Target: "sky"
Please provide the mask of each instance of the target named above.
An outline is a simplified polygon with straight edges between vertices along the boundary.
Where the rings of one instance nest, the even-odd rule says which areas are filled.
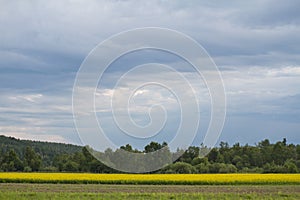
[[[108,38],[123,31],[145,27],[160,27],[176,30],[192,38],[205,48],[219,69],[223,80],[227,102],[225,123],[218,142],[226,140],[229,144],[240,143],[253,145],[266,138],[273,142],[286,138],[289,143],[300,144],[300,12],[299,14],[300,2],[295,0],[279,1],[264,0],[223,2],[215,1],[140,1],[136,0],[92,1],[13,1],[0,1],[0,134],[25,139],[82,144],[74,123],[72,111],[72,95],[76,74],[85,58],[94,47]],[[113,87],[123,74],[136,65],[151,62],[167,64],[182,72],[195,88],[202,114],[200,132],[207,128],[210,107],[207,92],[199,75],[177,57],[168,53],[145,50],[127,55],[114,62],[105,75],[95,94],[98,119],[103,128],[119,146],[131,142],[125,137],[119,137],[119,130],[114,125],[106,108],[114,91]],[[180,118],[179,108],[175,97],[163,88],[152,87],[142,88],[135,93],[132,111],[133,119],[140,125],[148,124],[150,119],[146,112],[152,104],[164,105],[169,114],[163,131],[156,139],[162,141],[170,138],[178,126]],[[132,74],[127,84],[145,81],[145,77],[140,74]],[[169,75],[161,73],[157,74],[148,72],[147,80],[153,77],[163,79]],[[200,133],[194,141],[195,146],[201,144],[204,135]],[[143,143],[133,140],[133,144],[139,146],[153,139],[151,138]],[[180,83],[174,81],[174,86],[180,87]]]

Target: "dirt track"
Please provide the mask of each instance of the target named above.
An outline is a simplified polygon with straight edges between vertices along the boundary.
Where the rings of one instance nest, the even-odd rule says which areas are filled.
[[[300,193],[300,185],[282,185],[278,186],[266,185],[258,185],[254,186],[250,185],[224,186],[220,185],[216,186],[202,186],[180,185],[113,185],[91,184],[43,184],[9,183],[0,183],[0,191],[4,192],[7,191],[30,192],[74,192],[97,193],[111,193],[116,192],[133,193],[199,193],[263,193],[267,194],[274,193]]]

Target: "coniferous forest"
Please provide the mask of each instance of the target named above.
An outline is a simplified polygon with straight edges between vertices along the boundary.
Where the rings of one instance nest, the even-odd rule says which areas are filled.
[[[199,153],[203,147],[199,146],[190,146],[176,162],[152,173],[296,173],[300,172],[300,145],[290,144],[284,137],[283,140],[272,144],[268,139],[260,141],[256,146],[235,144],[231,146],[225,142],[221,142],[218,147],[213,148],[205,157],[199,157]],[[80,172],[103,173],[122,173],[108,167],[97,160],[90,154],[87,147],[68,144],[21,140],[10,137],[0,136],[0,144],[1,148],[0,157],[0,171],[8,172]],[[160,144],[156,142],[152,142],[145,146],[143,151],[135,149],[129,144],[120,147],[120,149],[137,153],[145,153],[152,152],[167,146],[167,143]],[[118,156],[118,149],[114,151],[109,149],[102,154],[109,153],[112,159]],[[172,152],[167,152],[171,159],[176,152]]]

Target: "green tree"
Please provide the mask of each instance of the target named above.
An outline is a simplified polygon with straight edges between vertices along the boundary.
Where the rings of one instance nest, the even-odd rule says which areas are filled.
[[[19,158],[15,151],[12,148],[10,151],[5,154],[1,162],[1,169],[4,171],[22,171],[24,167],[22,162]]]
[[[152,140],[152,142],[144,147],[144,151],[145,153],[154,152],[160,149],[165,146],[166,146],[166,145],[165,141],[162,145],[156,142],[153,142]]]
[[[69,160],[65,163],[64,163],[63,167],[63,171],[73,172],[77,172],[79,169],[79,164],[71,160]]]
[[[31,167],[29,168],[33,171],[39,171],[41,167],[42,163],[42,161],[40,155],[37,154],[31,147],[27,146],[24,153],[24,163],[26,167]]]
[[[180,158],[179,160],[182,162],[190,163],[191,164],[194,159],[199,157],[199,154],[200,148],[195,146],[190,146],[184,153]]]
[[[54,157],[53,164],[59,171],[64,171],[65,169],[64,165],[69,161],[67,160],[70,160],[69,156],[70,157],[68,154],[59,154],[61,155],[56,155],[58,156]]]
[[[209,152],[208,157],[209,162],[217,162],[218,157],[220,157],[220,153],[217,148],[214,148]]]
[[[284,167],[286,171],[286,173],[298,173],[298,169],[294,161],[290,159],[288,160],[286,160],[284,164]]]
[[[260,149],[262,157],[261,158],[263,164],[264,162],[264,164],[272,162],[272,150],[273,148],[268,139],[266,139],[262,141],[258,144],[258,148]]]

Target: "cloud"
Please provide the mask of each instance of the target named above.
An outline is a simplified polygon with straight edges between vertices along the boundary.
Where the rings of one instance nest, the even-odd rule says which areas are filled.
[[[16,101],[16,102],[25,100],[30,102],[35,103],[44,96],[41,94],[32,94],[30,95],[16,96],[8,97],[12,100]]]
[[[38,2],[6,1],[1,4],[0,13],[0,94],[0,127],[3,134],[18,134],[25,138],[45,137],[78,142],[78,137],[74,128],[72,116],[72,89],[77,70],[85,57],[97,44],[112,35],[128,29],[150,26],[171,28],[187,34],[198,41],[207,50],[221,70],[226,89],[228,101],[228,112],[231,117],[240,117],[234,120],[228,119],[229,123],[237,123],[245,124],[238,127],[231,124],[224,131],[225,135],[231,132],[248,128],[254,132],[264,129],[250,127],[263,126],[262,122],[258,123],[256,118],[273,119],[275,124],[280,119],[283,127],[287,127],[288,133],[296,140],[295,133],[297,127],[294,123],[300,114],[298,105],[299,99],[300,28],[299,23],[298,1],[255,1],[247,2],[233,1],[224,3],[215,1],[204,2],[194,1],[162,1],[158,0],[144,2],[136,0],[122,1],[64,1]],[[209,113],[209,94],[200,76],[196,74],[185,64],[173,56],[167,56],[166,53],[145,51],[136,53],[118,61],[106,73],[98,92],[99,104],[96,112],[108,114],[109,110],[105,106],[109,104],[114,85],[118,79],[129,67],[154,61],[172,66],[186,76],[196,90],[196,94],[203,108],[201,112]],[[158,89],[144,88],[135,93],[136,105],[131,108],[137,121],[141,122],[147,118],[141,117],[152,104],[161,103],[173,112],[177,112],[176,102],[170,94]],[[167,73],[156,74],[157,81],[166,79],[175,87],[180,87],[180,83]],[[136,74],[126,85],[137,84],[145,81],[145,76]],[[148,79],[155,78],[147,73]],[[249,120],[254,126],[246,125]],[[269,131],[277,131],[270,126]],[[173,125],[177,120],[172,118]],[[226,138],[231,138],[230,133]]]
[[[1,115],[0,119],[0,134],[14,136],[19,138],[39,140],[46,140],[48,137],[49,141],[59,141],[60,142],[68,142],[80,144],[80,142],[73,125],[71,98],[69,98],[65,95],[53,95],[29,92],[28,93],[24,91],[20,92],[11,91],[7,92],[1,92],[0,107],[0,111]]]
[[[298,11],[298,7],[300,6],[299,1],[295,0],[289,0],[284,2],[280,1],[265,0],[261,1],[251,2],[246,3],[242,10],[238,8],[235,13],[240,18],[235,18],[236,21],[247,26],[262,27],[272,27],[283,26],[292,24],[299,25],[300,21],[299,19],[300,15]]]
[[[29,128],[10,126],[0,126],[0,135],[2,135],[14,137],[20,139],[30,140],[41,141],[55,142],[64,143],[71,143],[63,137],[57,134],[51,135],[47,134],[43,134],[44,130],[43,132],[40,128]]]
[[[295,24],[288,22],[298,18],[296,12],[290,12],[297,8],[295,0],[282,3],[265,1],[261,3],[257,1],[249,3],[234,2],[229,5],[215,2],[208,4],[194,2],[190,3],[155,1],[144,3],[137,1],[113,1],[65,2],[53,1],[46,4],[37,2],[26,3],[16,2],[6,2],[2,7],[2,19],[0,23],[3,27],[2,38],[2,47],[12,50],[16,49],[26,52],[30,51],[40,52],[35,57],[42,54],[69,55],[84,57],[95,45],[112,34],[128,29],[146,26],[160,26],[177,29],[189,34],[197,39],[213,54],[222,55],[230,53],[237,54],[261,51],[268,51],[275,45],[288,47],[287,42],[295,40],[300,28]],[[258,18],[262,15],[266,15],[269,20],[259,28],[247,26],[247,19],[259,24],[263,21]],[[266,26],[273,23],[274,19],[281,19],[288,18],[282,22],[284,26],[279,26],[275,28]],[[18,16],[10,16],[11,11],[18,9]],[[277,8],[270,11],[270,7]]]
[[[300,82],[299,67],[290,67],[274,68],[264,67],[266,68],[258,67],[251,67],[246,69],[229,71],[223,72],[224,81],[226,88],[228,99],[228,112],[238,113],[236,114],[247,113],[269,114],[273,113],[282,114],[287,114],[295,111],[291,107],[283,102],[282,103],[283,98],[289,98],[294,96],[300,94],[299,86]]]

